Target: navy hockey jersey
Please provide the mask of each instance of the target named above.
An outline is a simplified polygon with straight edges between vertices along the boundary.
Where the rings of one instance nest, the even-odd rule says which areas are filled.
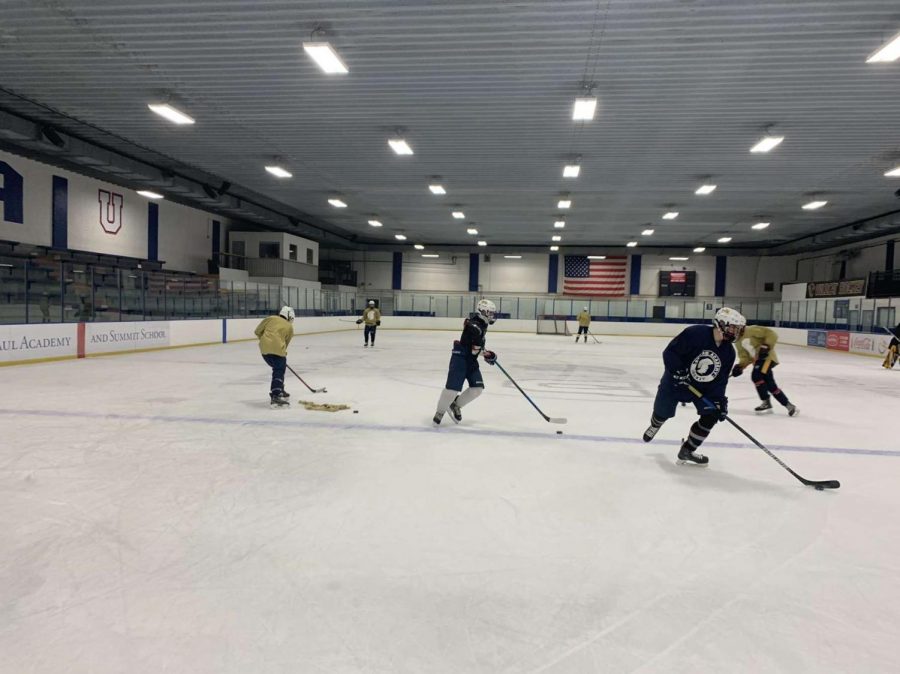
[[[714,337],[713,327],[709,325],[694,325],[688,327],[672,340],[663,352],[663,356],[667,377],[679,370],[688,370],[691,383],[706,396],[713,398],[723,397],[735,360],[734,344],[724,341],[717,347]]]

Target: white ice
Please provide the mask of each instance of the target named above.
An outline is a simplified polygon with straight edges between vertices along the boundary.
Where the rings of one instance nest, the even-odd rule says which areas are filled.
[[[875,359],[797,347],[780,347],[779,383],[801,410],[801,417],[753,415],[757,399],[747,374],[729,386],[733,416],[799,473],[813,479],[840,479],[841,490],[820,492],[802,485],[728,425],[718,426],[703,451],[712,459],[707,468],[674,465],[676,447],[695,416],[683,408],[651,445],[640,442],[661,368],[662,338],[603,337],[601,344],[575,344],[571,338],[494,333],[488,341],[504,366],[550,415],[569,417],[560,437],[494,367],[483,366],[487,392],[464,411],[463,424],[430,425],[454,333],[381,331],[375,350],[363,350],[359,331],[296,337],[289,361],[312,386],[327,386],[328,394],[312,395],[290,380],[292,398],[349,404],[360,413],[268,408],[268,373],[254,342],[2,368],[0,472],[0,672],[14,674],[502,673],[900,672],[900,452],[896,434],[900,371],[885,371]]]

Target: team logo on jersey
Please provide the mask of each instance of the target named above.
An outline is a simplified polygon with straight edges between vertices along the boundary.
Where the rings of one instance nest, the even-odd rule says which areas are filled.
[[[99,189],[98,193],[100,224],[104,231],[110,234],[117,234],[122,226],[122,213],[124,202],[124,198],[122,194],[116,193],[101,189]]]
[[[690,368],[690,374],[695,381],[702,383],[707,383],[715,380],[722,368],[722,364],[718,355],[714,352],[707,350],[703,350],[692,362]]]

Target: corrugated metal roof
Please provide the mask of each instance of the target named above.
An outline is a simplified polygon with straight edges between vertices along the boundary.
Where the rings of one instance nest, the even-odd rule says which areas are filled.
[[[465,227],[472,221],[490,243],[550,244],[559,192],[572,194],[562,245],[623,244],[652,222],[654,245],[704,245],[730,234],[737,245],[771,244],[896,209],[898,186],[881,174],[900,163],[900,64],[865,65],[865,57],[900,29],[900,7],[895,0],[724,2],[717,0],[604,0],[447,2],[219,0],[144,3],[120,0],[6,1],[0,37],[3,89],[51,109],[38,113],[33,105],[6,94],[2,107],[49,120],[74,133],[158,165],[187,166],[221,178],[359,235],[387,241],[402,229],[414,243],[468,243]],[[346,77],[325,77],[303,53],[300,45],[320,25],[351,69]],[[198,122],[191,128],[174,127],[149,112],[147,103],[170,92]],[[584,124],[571,121],[572,100],[585,80],[594,82],[601,103],[596,120]],[[787,139],[768,156],[748,153],[769,123]],[[416,151],[415,157],[396,157],[386,141],[399,126]],[[295,176],[279,182],[261,168],[278,155]],[[560,177],[564,162],[581,154],[582,176],[571,181]],[[831,202],[827,208],[810,214],[799,209],[814,194]],[[437,198],[426,190],[430,176],[440,176],[449,195]],[[719,188],[708,198],[692,194],[707,175]],[[342,194],[351,207],[338,212],[326,203],[332,193]],[[773,225],[760,233],[749,228],[762,217]],[[376,231],[365,223],[375,213],[386,227]],[[674,222],[659,220],[668,209],[681,212]],[[449,212],[459,206],[467,220],[453,221]]]

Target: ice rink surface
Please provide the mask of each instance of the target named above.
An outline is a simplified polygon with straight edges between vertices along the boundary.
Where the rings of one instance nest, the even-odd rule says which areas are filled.
[[[900,371],[885,371],[876,359],[781,345],[778,380],[802,414],[755,417],[756,396],[748,373],[728,386],[733,417],[804,477],[841,480],[841,490],[822,493],[803,486],[725,423],[717,427],[702,450],[711,458],[708,468],[674,465],[676,448],[695,416],[684,407],[649,446],[640,441],[661,369],[662,338],[602,337],[602,344],[574,344],[572,338],[494,333],[487,340],[504,366],[550,415],[569,417],[564,428],[545,423],[495,367],[483,366],[487,392],[464,411],[463,424],[432,427],[431,416],[444,381],[453,332],[380,332],[375,350],[363,350],[360,331],[295,337],[288,361],[312,386],[327,386],[328,394],[311,395],[288,374],[292,408],[273,411],[267,403],[268,373],[254,342],[2,368],[3,400],[0,406],[0,670],[5,674],[50,674],[501,673],[900,672],[900,446],[897,430]],[[298,399],[349,404],[360,413],[304,411]]]

